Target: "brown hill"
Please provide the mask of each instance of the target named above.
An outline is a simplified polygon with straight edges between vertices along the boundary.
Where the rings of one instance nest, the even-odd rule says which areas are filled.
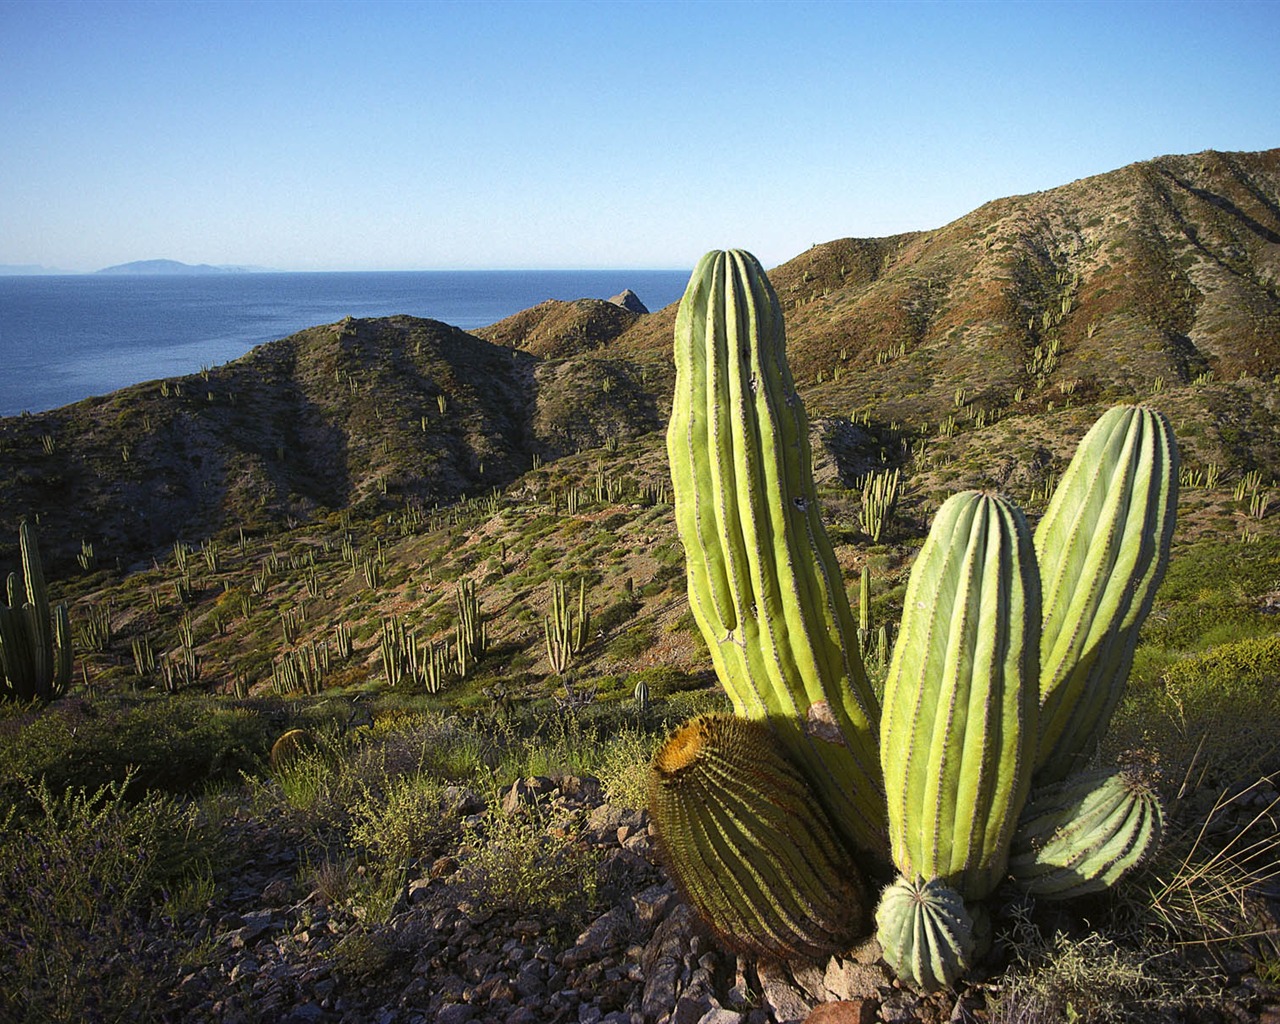
[[[959,425],[955,457],[974,471],[990,453],[1011,450],[1029,415],[1067,406],[1131,398],[1196,382],[1199,387],[1161,400],[1185,417],[1188,450],[1201,461],[1280,474],[1279,407],[1273,380],[1280,371],[1280,151],[1162,157],[1033,195],[997,200],[936,231],[820,244],[770,272],[787,314],[791,364],[815,424],[819,466],[846,479],[905,445]],[[442,323],[398,316],[311,328],[202,375],[141,385],[46,413],[0,420],[0,565],[21,515],[40,515],[48,556],[66,565],[86,538],[125,563],[237,525],[276,526],[328,509],[388,509],[448,502],[513,482],[532,465],[660,430],[670,401],[673,306],[646,316],[600,300],[549,301],[470,335]],[[997,487],[1023,469],[992,465],[980,477]]]
[[[842,239],[818,245],[770,272],[787,313],[790,364],[800,382],[839,381],[830,409],[869,409],[884,420],[940,419],[952,406],[957,387],[970,399],[997,405],[1065,386],[1079,396],[1146,391],[1156,379],[1184,384],[1210,371],[1219,381],[1280,372],[1280,149],[1256,153],[1204,153],[1155,159],[1037,194],[996,200],[936,231],[872,239]],[[663,353],[669,346],[673,306],[638,321],[613,344],[616,353]]]
[[[478,336],[499,345],[523,350],[540,357],[555,358],[584,353],[606,346],[641,318],[640,314],[612,301],[593,299],[581,299],[573,301],[548,300],[474,333]]]

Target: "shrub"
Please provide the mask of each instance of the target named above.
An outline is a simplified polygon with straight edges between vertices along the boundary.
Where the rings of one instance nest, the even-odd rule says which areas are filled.
[[[174,955],[174,948],[152,942],[147,930],[153,907],[169,889],[204,873],[214,845],[198,821],[194,809],[164,795],[150,794],[134,804],[125,797],[133,776],[127,773],[123,780],[94,789],[76,788],[56,795],[45,782],[31,785],[22,803],[36,809],[24,817],[13,804],[0,807],[0,917],[0,960],[7,963],[5,983],[0,989],[0,1017],[6,1020],[83,1021],[87,996],[111,1019],[145,1019],[161,992],[155,990],[155,977],[174,976],[175,966],[154,961]]]

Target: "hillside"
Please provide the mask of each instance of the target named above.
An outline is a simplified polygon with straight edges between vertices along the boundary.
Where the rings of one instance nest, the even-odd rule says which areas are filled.
[[[44,413],[0,419],[0,576],[16,567],[19,521],[36,523],[53,600],[69,603],[75,661],[71,695],[44,708],[0,703],[0,817],[21,824],[0,837],[0,945],[13,954],[15,983],[0,992],[0,1019],[117,1019],[520,1022],[783,1024],[835,999],[860,1022],[1095,1020],[1270,1024],[1280,1018],[1280,745],[1280,521],[1273,500],[1280,475],[1280,152],[1165,157],[1035,195],[998,200],[935,232],[821,244],[770,272],[786,310],[790,355],[809,423],[821,514],[851,597],[867,571],[866,670],[882,686],[913,562],[938,505],[963,487],[997,488],[1037,520],[1078,439],[1106,406],[1138,400],[1167,414],[1179,439],[1181,482],[1171,564],[1139,638],[1128,690],[1098,760],[1140,767],[1165,800],[1165,844],[1116,891],[1069,905],[1000,904],[988,972],[956,993],[917,994],[893,981],[874,940],[815,969],[734,956],[706,931],[661,871],[645,805],[651,752],[674,723],[727,705],[690,609],[665,460],[674,306],[647,315],[595,300],[548,302],[475,332],[404,315],[315,326],[197,375],[150,382]],[[878,530],[863,483],[900,470],[902,493]]]

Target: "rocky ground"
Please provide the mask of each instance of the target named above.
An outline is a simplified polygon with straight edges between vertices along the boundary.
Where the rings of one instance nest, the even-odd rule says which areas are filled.
[[[465,854],[436,857],[408,880],[391,913],[374,925],[361,910],[316,887],[302,893],[296,852],[262,822],[241,811],[227,826],[258,854],[239,876],[239,884],[210,907],[198,924],[206,952],[203,965],[182,970],[164,1019],[189,1021],[372,1024],[540,1024],[779,1024],[806,1021],[816,1024],[912,1024],[997,1020],[986,1008],[991,985],[975,984],[960,993],[920,996],[895,984],[874,941],[825,964],[785,967],[749,961],[721,949],[658,868],[647,813],[608,804],[596,779],[571,777],[522,779],[501,797],[505,810],[521,814],[535,807],[556,828],[574,822],[576,841],[595,851],[605,908],[574,937],[556,915],[477,908],[459,882],[467,870]],[[1208,1010],[1202,1005],[1160,1018],[1166,1020],[1280,1023],[1280,993],[1251,976],[1236,981]],[[480,822],[485,804],[475,793],[459,789],[449,794],[446,813]]]

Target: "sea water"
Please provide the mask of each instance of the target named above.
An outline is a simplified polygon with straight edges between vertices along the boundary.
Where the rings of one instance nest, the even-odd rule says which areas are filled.
[[[0,417],[47,410],[147,380],[190,374],[240,357],[257,345],[348,316],[367,317],[405,314],[439,320],[465,330],[486,326],[547,299],[608,298],[629,288],[653,311],[679,299],[688,280],[689,271],[479,271],[219,274],[170,276],[156,275],[0,276]]]

